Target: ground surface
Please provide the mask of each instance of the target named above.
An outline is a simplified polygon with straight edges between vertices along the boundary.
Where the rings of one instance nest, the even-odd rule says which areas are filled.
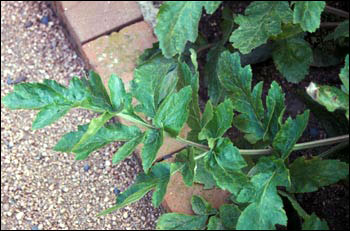
[[[53,147],[63,134],[76,129],[78,125],[88,123],[94,114],[81,110],[74,110],[54,125],[35,131],[30,130],[36,112],[23,110],[11,111],[1,105],[1,229],[116,229],[153,229],[160,210],[152,208],[149,195],[136,203],[108,216],[97,218],[96,213],[113,205],[115,201],[114,191],[115,187],[122,191],[132,184],[137,173],[141,170],[135,158],[129,158],[118,166],[111,166],[111,158],[119,145],[115,143],[94,153],[86,161],[75,161],[73,155],[51,151]],[[27,82],[37,82],[47,78],[55,80],[66,86],[73,75],[83,76],[85,72],[83,63],[64,36],[63,29],[59,24],[58,20],[44,2],[5,2],[1,1],[1,97],[13,90],[13,82],[23,80]]]

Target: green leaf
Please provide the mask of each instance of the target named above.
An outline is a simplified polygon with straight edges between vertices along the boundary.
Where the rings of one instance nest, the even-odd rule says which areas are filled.
[[[272,157],[262,157],[256,166],[257,174],[253,176],[251,181],[255,189],[255,195],[252,199],[252,203],[245,208],[238,220],[237,225],[237,230],[268,230],[275,229],[275,224],[286,225],[287,223],[287,217],[285,212],[283,209],[283,203],[277,192],[276,186],[290,186],[289,177],[289,173],[282,159],[275,159]]]
[[[111,104],[109,96],[99,75],[95,72],[91,70],[89,72],[89,85],[91,92],[99,98],[103,98],[102,99],[109,104]]]
[[[141,155],[143,170],[147,173],[149,169],[152,165],[155,159],[160,148],[163,144],[163,131],[162,129],[158,130],[152,129],[150,129],[146,131],[146,132],[144,140],[144,145],[141,152]]]
[[[339,76],[343,84],[343,90],[348,96],[349,94],[349,55],[347,55],[345,59],[345,66],[342,68],[340,73]]]
[[[248,6],[245,11],[245,16],[240,15],[235,18],[235,23],[239,24],[239,28],[234,31],[231,36],[230,40],[235,48],[239,49],[242,54],[247,54],[251,52],[251,50],[263,44],[265,44],[270,37],[275,36],[283,32],[281,27],[283,23],[288,23],[292,21],[292,12],[287,1],[255,1]]]
[[[134,138],[127,142],[121,147],[118,150],[114,155],[112,161],[113,164],[118,164],[131,154],[136,148],[143,140],[144,137],[143,134],[139,136]]]
[[[323,11],[326,5],[325,1],[296,1],[292,3],[294,5],[293,18],[293,23],[295,24],[299,23],[304,31],[313,32],[315,32],[317,28],[319,28],[321,20],[321,14]]]
[[[284,94],[282,89],[278,84],[277,82],[273,81],[269,90],[268,94],[266,98],[267,113],[265,118],[264,125],[267,128],[264,135],[264,140],[267,140],[268,136],[272,140],[273,140],[280,129],[279,118],[284,115],[283,114],[285,110],[285,94]]]
[[[191,199],[192,210],[193,210],[195,214],[200,215],[213,215],[217,213],[217,210],[210,205],[203,197],[195,195],[193,195]]]
[[[179,63],[178,70],[179,80],[178,87],[181,89],[186,86],[191,86],[192,90],[192,99],[189,105],[189,115],[187,123],[188,125],[192,130],[188,136],[188,138],[192,141],[197,142],[198,140],[198,132],[199,134],[201,128],[200,125],[200,111],[198,101],[199,79],[199,74],[197,70],[196,69],[194,73],[193,74],[189,66],[185,63]]]
[[[331,40],[332,39],[336,40],[340,38],[347,37],[349,37],[349,20],[344,20],[346,21],[341,22],[337,27],[334,32],[331,33],[326,36],[325,41]]]
[[[233,109],[241,113],[233,119],[233,124],[240,130],[246,134],[245,137],[250,143],[255,143],[263,138],[265,133],[265,128],[262,122],[264,118],[264,110],[261,98],[262,92],[262,81],[254,87],[253,91],[251,91],[252,73],[250,66],[241,67],[240,58],[238,52],[231,54],[227,51],[221,54],[218,67],[219,69],[219,78],[223,86],[230,94],[233,104]]]
[[[302,226],[302,230],[329,230],[329,228],[326,221],[322,220],[319,218],[313,213],[312,214],[308,219],[306,219]]]
[[[85,159],[90,153],[111,142],[116,141],[128,141],[132,139],[141,135],[141,132],[139,128],[135,126],[130,126],[130,127],[120,124],[113,124],[111,125],[103,126],[96,134],[88,139],[85,143],[81,145],[79,149],[75,151],[77,159]],[[53,149],[56,151],[67,152],[71,152],[73,148],[79,141],[86,132],[88,128],[88,124],[83,126],[78,126],[78,131],[74,131],[67,134],[63,136]]]
[[[216,156],[217,163],[224,169],[231,171],[234,171],[239,170],[247,166],[247,164],[244,159],[241,155],[238,148],[236,148],[228,138],[220,138],[217,142],[216,146],[214,150],[217,155]]]
[[[87,130],[83,135],[79,141],[79,142],[74,145],[72,150],[74,153],[75,151],[81,149],[80,145],[84,145],[85,142],[96,134],[101,127],[103,127],[106,122],[111,119],[114,115],[107,112],[105,112],[100,116],[91,120],[90,122]]]
[[[249,186],[249,180],[247,176],[240,170],[231,171],[233,170],[223,168],[218,162],[218,158],[216,153],[213,151],[211,151],[204,157],[205,167],[212,175],[215,180],[217,185],[223,190],[227,190],[235,195],[237,195],[240,191],[242,189]]]
[[[307,42],[302,38],[295,37],[297,38],[291,38],[283,40],[276,41],[276,46],[272,52],[274,62],[277,68],[288,81],[293,83],[297,83],[304,79],[304,77],[308,74],[310,65],[313,61],[313,53],[311,48]]]
[[[112,111],[109,99],[106,98],[100,85],[99,84],[100,80],[98,74],[91,74],[90,81],[83,81],[76,77],[71,80],[68,88],[67,88],[53,80],[46,79],[41,83],[23,83],[14,86],[14,91],[5,96],[2,100],[5,106],[11,109],[29,109],[40,110],[33,125],[33,129],[39,129],[51,124],[63,116],[73,107],[81,107],[99,112]],[[94,87],[96,87],[96,93],[95,89],[91,90]]]
[[[220,212],[220,216],[222,224],[226,230],[235,230],[238,219],[241,214],[241,212],[239,208],[235,205],[227,204],[225,204],[221,206],[219,210]]]
[[[172,136],[175,137],[177,136],[185,124],[187,120],[189,112],[188,107],[192,97],[192,90],[191,86],[187,86],[181,90],[177,93],[174,93],[168,96],[166,100],[161,104],[155,116],[154,121],[155,125],[159,128],[162,128]]]
[[[227,99],[216,107],[214,110],[214,114],[211,120],[208,122],[203,122],[205,125],[199,134],[199,140],[208,139],[209,143],[210,148],[211,147],[215,144],[213,142],[218,138],[224,135],[225,132],[232,126],[233,108],[231,100]],[[202,118],[206,120],[210,119],[212,111],[211,107],[212,106],[208,105],[208,116]]]
[[[349,165],[345,163],[338,160],[323,160],[319,158],[315,157],[310,160],[307,160],[303,157],[298,157],[290,166],[290,170],[292,186],[289,189],[290,192],[297,193],[313,192],[318,190],[321,187],[336,183],[340,180],[345,178],[349,173]]]
[[[302,114],[303,115],[298,115],[294,121],[290,118],[287,119],[287,120],[282,126],[280,130],[277,134],[273,142],[273,147],[281,156],[284,159],[288,158],[289,155],[292,151],[294,146],[302,135],[308,123],[309,115],[309,109]]]
[[[49,106],[42,108],[40,112],[37,115],[32,125],[33,130],[39,129],[49,125],[53,123],[66,114],[71,108],[71,106],[57,105],[59,106],[53,105],[49,105]]]
[[[176,157],[175,162],[179,162],[183,164],[183,166],[181,170],[181,172],[185,185],[189,186],[189,187],[193,185],[194,178],[195,174],[196,163],[194,159],[194,149],[192,148],[188,148],[181,152],[176,155]]]
[[[225,230],[222,223],[221,219],[216,216],[211,216],[209,219],[208,225],[207,226],[207,230]]]
[[[188,1],[177,1],[175,2],[164,2],[161,6],[157,16],[157,24],[155,28],[155,33],[159,41],[159,45],[165,57],[170,58],[177,54],[183,53],[187,41],[195,42],[198,35],[198,26],[202,11],[203,5],[209,14],[213,13],[218,6],[220,5],[220,1],[211,2],[207,1],[198,1],[194,2]]]
[[[201,230],[205,228],[208,217],[209,216],[201,215],[193,216],[189,215],[174,213],[167,213],[165,214],[164,214],[158,219],[156,229],[159,230]]]
[[[123,82],[122,81],[120,78],[113,74],[112,74],[109,80],[108,84],[111,96],[111,100],[112,106],[115,111],[119,111],[123,107],[126,102],[125,101],[126,93]]]
[[[165,194],[166,188],[170,178],[170,163],[161,163],[153,166],[150,173],[146,174],[142,173],[137,176],[135,183],[117,197],[116,204],[112,207],[98,214],[100,216],[108,214],[116,210],[126,206],[137,201],[143,197],[146,193],[155,188],[155,192],[153,193],[152,202],[155,207],[159,206],[163,199]]]
[[[213,119],[214,115],[214,109],[212,104],[210,100],[208,100],[205,107],[202,117],[200,126],[202,127],[200,128],[203,128]]]
[[[204,165],[204,161],[202,157],[201,159],[197,160],[196,163],[195,174],[194,178],[194,182],[199,183],[205,185],[202,187],[206,190],[209,189],[212,189],[215,185],[216,187],[216,182],[211,173],[206,170]]]
[[[171,59],[165,59],[162,55],[158,55],[142,65],[137,67],[134,71],[134,78],[131,83],[131,90],[133,95],[141,104],[141,110],[145,115],[149,117],[154,118],[157,110],[161,102],[170,94],[174,92],[178,79],[176,73],[176,63]]]

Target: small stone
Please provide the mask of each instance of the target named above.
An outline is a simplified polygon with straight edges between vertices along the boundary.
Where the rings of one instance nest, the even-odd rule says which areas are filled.
[[[84,167],[84,171],[87,172],[90,168],[91,167],[87,164],[85,164]]]
[[[18,220],[22,220],[24,216],[24,213],[22,212],[20,212],[16,214],[16,219]]]
[[[38,225],[39,230],[42,230],[43,229],[43,225],[41,224]]]
[[[36,225],[35,225],[31,227],[31,230],[39,230],[39,227]]]
[[[29,21],[27,21],[24,26],[26,28],[30,28],[33,24],[33,22]]]
[[[113,191],[116,196],[118,196],[120,193],[120,191],[116,186]]]
[[[65,192],[65,193],[69,191],[69,189],[67,187],[63,187],[62,191]]]
[[[8,75],[6,83],[9,85],[12,85],[13,83],[13,81],[11,77],[9,76]]]
[[[43,16],[40,20],[41,23],[45,25],[48,25],[49,19],[49,17],[47,16]]]
[[[126,218],[124,219],[128,218],[128,213],[126,212],[123,213],[123,218]]]

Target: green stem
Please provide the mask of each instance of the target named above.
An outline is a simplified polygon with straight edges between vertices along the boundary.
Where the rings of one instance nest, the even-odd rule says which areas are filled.
[[[293,151],[308,149],[324,146],[340,143],[341,143],[349,141],[349,135],[350,134],[346,135],[330,138],[314,141],[296,144],[293,149]],[[269,149],[241,149],[239,150],[242,156],[243,155],[268,155],[273,153],[273,149],[271,148],[267,148]],[[145,127],[153,129],[157,129],[157,128],[151,125],[137,119],[129,115],[121,113],[120,113],[116,115],[124,119],[141,125]],[[211,149],[208,146],[201,144],[196,143],[185,139],[179,136],[178,135],[175,139],[179,142],[183,144],[192,146],[207,151]]]

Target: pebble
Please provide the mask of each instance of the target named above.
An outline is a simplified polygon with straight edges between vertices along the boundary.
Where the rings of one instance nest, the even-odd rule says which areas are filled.
[[[33,22],[29,21],[27,21],[24,26],[26,27],[24,28],[30,28],[33,24]]]
[[[128,218],[128,213],[126,212],[123,213],[123,218],[126,218],[124,219]]]
[[[84,167],[84,171],[87,172],[90,168],[91,167],[87,164],[85,164]]]
[[[24,213],[22,212],[20,212],[16,214],[16,219],[18,220],[22,220],[24,216]]]
[[[48,25],[49,19],[49,17],[47,16],[43,16],[40,20],[41,23],[45,25]]]
[[[39,227],[36,225],[35,225],[31,227],[31,230],[39,230]]]
[[[113,191],[116,196],[118,196],[120,193],[120,191],[116,186]]]

